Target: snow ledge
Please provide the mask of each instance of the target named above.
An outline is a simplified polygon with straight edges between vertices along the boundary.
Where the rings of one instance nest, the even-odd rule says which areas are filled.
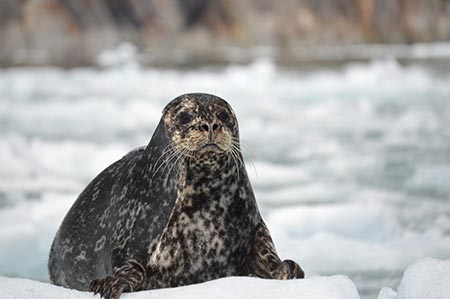
[[[248,299],[258,298],[263,299],[281,298],[286,299],[294,298],[309,299],[360,299],[359,294],[353,282],[347,276],[337,275],[326,277],[314,277],[303,279],[282,281],[245,277],[229,277],[194,285],[175,288],[144,291],[123,294],[121,298],[126,299],[173,299],[177,298],[208,299],[212,298],[219,299],[237,298]],[[406,270],[397,291],[387,287],[381,288],[378,299],[446,299],[450,293],[450,260],[441,260],[430,258],[424,258],[410,265]],[[100,298],[99,294],[94,297],[92,293],[72,290],[41,282],[25,279],[0,277],[0,299],[58,299],[62,298],[69,299],[85,299]]]
[[[387,287],[382,288],[377,299],[445,299],[449,298],[450,290],[450,260],[441,260],[430,258],[423,258],[408,267],[405,271],[397,292]]]
[[[126,299],[157,299],[186,298],[204,299],[216,298],[214,299],[236,298],[251,299],[256,298],[265,299],[280,298],[287,299],[291,298],[314,299],[318,298],[325,299],[359,299],[359,295],[353,282],[348,277],[338,275],[327,277],[314,277],[305,279],[282,281],[261,279],[246,277],[232,277],[224,278],[199,284],[175,288],[144,291],[132,293],[124,293],[121,298]],[[58,299],[62,298],[69,299],[86,299],[99,298],[99,295],[95,296],[91,293],[67,289],[49,284],[25,279],[0,277],[0,298],[17,299],[27,298],[28,299]]]

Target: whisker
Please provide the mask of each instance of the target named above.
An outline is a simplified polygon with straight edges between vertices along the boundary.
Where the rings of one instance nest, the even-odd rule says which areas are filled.
[[[176,155],[176,150],[174,147],[168,148],[168,147],[173,144],[169,144],[155,163],[155,167],[156,167],[155,171],[153,171],[153,173],[152,177],[154,177],[161,168],[161,167],[165,165],[171,160],[174,155]],[[158,166],[158,161],[160,161],[160,163]]]
[[[238,144],[232,144],[232,149],[236,152],[236,156],[239,160],[244,167],[245,165],[245,164],[243,160],[242,153],[241,149],[240,149]]]
[[[168,151],[173,150],[173,147],[170,146],[172,146],[172,142],[168,142],[170,143],[163,149],[161,154],[155,162],[154,164],[157,165],[157,164],[160,160]]]
[[[232,138],[232,146],[236,148],[241,155],[240,155],[242,158],[240,159],[243,159],[243,157],[242,151],[240,147],[242,144],[246,149],[247,154],[252,158],[249,160],[248,161],[256,176],[257,177],[258,177],[258,173],[256,168],[253,162],[254,158],[249,149],[246,145],[240,142],[238,138]],[[241,162],[244,164],[245,164],[243,161]]]
[[[233,161],[236,166],[237,172],[238,182],[240,178],[239,177],[239,170],[240,166],[237,160],[236,159],[235,155],[237,154],[235,152],[232,147],[230,151],[229,149],[230,156],[232,157]]]
[[[164,162],[163,173],[168,169],[166,168],[170,166],[168,165],[175,159],[177,159],[179,154],[180,154],[178,150],[175,149]]]
[[[181,160],[182,161],[188,158],[188,161],[190,161],[190,155],[192,151],[186,148],[183,148],[181,152],[181,153],[183,156]],[[180,177],[180,173],[182,169],[182,164],[180,163],[178,163],[178,168],[176,173],[176,177],[178,178]]]
[[[177,155],[178,155],[174,163],[172,164],[167,173],[166,180],[166,187],[167,185],[167,181],[170,176],[170,172],[171,173],[174,166],[178,164],[183,157],[185,157],[183,149],[181,151],[177,151]]]

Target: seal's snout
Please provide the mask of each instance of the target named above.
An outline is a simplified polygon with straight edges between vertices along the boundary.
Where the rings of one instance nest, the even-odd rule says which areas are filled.
[[[200,132],[202,132],[207,135],[209,143],[210,144],[215,142],[217,138],[217,136],[220,132],[220,125],[216,123],[210,122],[205,122],[201,124],[199,128]]]
[[[211,133],[218,130],[219,129],[219,125],[216,123],[203,123],[200,127],[200,131],[211,132]]]

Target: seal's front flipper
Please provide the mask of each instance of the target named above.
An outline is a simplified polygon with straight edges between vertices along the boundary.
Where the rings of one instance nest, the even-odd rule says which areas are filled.
[[[100,294],[102,298],[109,299],[118,299],[122,293],[122,292],[126,291],[127,285],[126,283],[122,282],[122,280],[116,277],[112,276],[107,277],[102,279],[97,279],[92,281],[89,288],[90,291],[94,292],[94,294]]]
[[[277,267],[272,273],[272,278],[282,280],[300,278],[304,278],[304,272],[300,266],[295,262],[291,260],[284,260],[284,261],[280,263]]]
[[[291,260],[287,260],[281,261],[277,253],[269,232],[265,224],[261,221],[257,226],[253,245],[247,263],[248,269],[251,275],[252,274],[262,278],[283,279],[304,278],[304,272],[298,264]]]
[[[122,292],[132,292],[140,289],[144,281],[145,277],[145,268],[137,261],[133,259],[128,259],[123,265],[119,267],[115,267],[113,276],[109,276],[105,278],[101,279],[97,279],[92,281],[89,288],[95,294],[99,293],[100,295],[106,299],[118,299]]]

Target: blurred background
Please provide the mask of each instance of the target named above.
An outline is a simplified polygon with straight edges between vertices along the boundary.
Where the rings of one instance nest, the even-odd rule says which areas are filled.
[[[376,298],[382,285],[396,288],[407,265],[422,257],[450,259],[450,0],[296,0],[278,1],[256,0],[0,0],[0,275],[48,281],[46,264],[51,241],[65,214],[80,192],[93,177],[132,148],[147,144],[167,102],[180,94],[188,92],[209,92],[229,100],[238,115],[244,154],[261,211],[271,231],[280,256],[298,261],[309,276],[347,274],[356,284],[362,298]]]

